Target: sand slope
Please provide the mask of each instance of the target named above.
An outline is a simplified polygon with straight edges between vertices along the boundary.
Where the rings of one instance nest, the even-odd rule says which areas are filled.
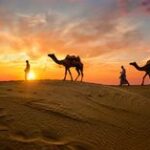
[[[107,86],[85,83],[78,83],[66,81],[67,82],[59,81],[34,81],[26,83],[21,81],[15,82],[0,82],[0,150],[149,150],[150,148],[150,86],[145,86],[143,87],[139,86],[123,87]]]

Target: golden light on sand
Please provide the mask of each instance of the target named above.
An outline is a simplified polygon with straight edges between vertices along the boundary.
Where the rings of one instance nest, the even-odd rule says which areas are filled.
[[[28,80],[35,80],[36,78],[36,76],[34,72],[30,72],[28,75]]]

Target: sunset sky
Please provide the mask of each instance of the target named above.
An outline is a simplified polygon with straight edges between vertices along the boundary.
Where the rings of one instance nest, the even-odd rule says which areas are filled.
[[[62,79],[64,75],[64,68],[54,63],[51,59],[47,57],[47,53],[55,53],[59,59],[63,59],[67,54],[80,56],[85,66],[84,71],[85,76],[84,81],[108,84],[119,84],[120,66],[124,65],[127,70],[127,76],[131,84],[140,84],[144,72],[140,72],[131,66],[129,66],[129,62],[136,61],[141,66],[145,64],[148,59],[150,59],[150,0],[0,0],[0,70],[1,68],[0,80],[20,80],[24,79],[25,60],[28,59],[30,61],[32,70],[36,75],[36,79]],[[76,72],[72,68],[72,72],[76,77]],[[147,83],[150,83],[150,82],[147,78]]]

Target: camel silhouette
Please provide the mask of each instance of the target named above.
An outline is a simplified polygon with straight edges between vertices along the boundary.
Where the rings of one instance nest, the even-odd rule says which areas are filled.
[[[139,71],[144,71],[145,72],[145,76],[144,74],[143,79],[141,85],[144,85],[144,82],[147,75],[148,75],[150,79],[150,61],[147,61],[147,62],[144,66],[140,67],[136,62],[132,62],[129,64],[133,66]]]
[[[72,56],[68,55],[64,58],[66,59],[60,60],[58,60],[56,56],[54,55],[56,54],[48,54],[49,57],[56,63],[60,65],[63,65],[65,68],[65,75],[63,80],[66,80],[67,72],[69,72],[71,79],[72,81],[73,79],[72,74],[70,70],[71,67],[75,67],[76,70],[78,74],[76,78],[75,79],[76,82],[77,80],[81,74],[81,83],[83,79],[83,63],[81,61],[79,56],[75,57],[77,56]]]

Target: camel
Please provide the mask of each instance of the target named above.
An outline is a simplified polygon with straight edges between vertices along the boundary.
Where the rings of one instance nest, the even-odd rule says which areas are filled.
[[[65,68],[65,75],[63,80],[66,80],[67,72],[69,72],[72,82],[73,80],[72,74],[70,70],[71,67],[75,67],[76,70],[78,74],[76,78],[75,79],[76,82],[77,80],[81,74],[81,81],[82,83],[83,75],[83,63],[81,61],[79,56],[75,57],[77,56],[72,56],[68,55],[64,58],[66,59],[60,60],[58,60],[56,56],[54,55],[56,54],[48,54],[49,57],[56,63],[60,65],[63,65]]]
[[[134,66],[137,70],[142,71],[143,71],[145,72],[145,76],[144,74],[143,79],[141,85],[144,85],[144,81],[147,75],[148,75],[150,79],[150,62],[149,64],[150,61],[146,61],[148,62],[143,66],[142,67],[138,66],[139,65],[135,62],[130,63],[130,65]]]

